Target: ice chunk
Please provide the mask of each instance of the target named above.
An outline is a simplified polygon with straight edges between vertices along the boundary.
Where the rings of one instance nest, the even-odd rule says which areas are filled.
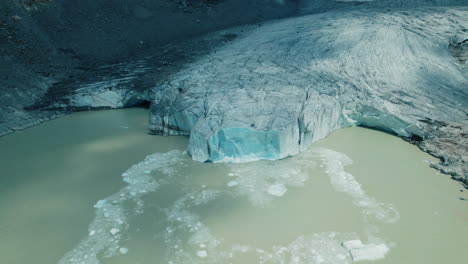
[[[207,251],[203,250],[202,251],[198,251],[197,253],[197,257],[198,256],[202,258],[208,257],[206,256],[208,255]]]
[[[237,181],[231,181],[229,182],[228,182],[227,186],[229,187],[233,187],[239,184]]]
[[[388,253],[389,249],[386,244],[377,244],[379,245],[372,244],[368,244],[370,245],[366,245],[363,247],[350,250],[350,252],[353,258],[353,261],[372,260],[376,260],[384,258],[387,253]]]
[[[342,243],[343,247],[344,247],[349,250],[362,247],[363,245],[361,240],[349,240],[351,241],[346,241]]]
[[[106,200],[99,200],[94,206],[94,208],[98,209],[103,207],[106,203]]]
[[[110,231],[111,234],[114,235],[115,235],[120,232],[120,230],[116,228],[112,228]]]
[[[122,246],[119,250],[120,253],[123,254],[127,254],[128,253],[128,249],[123,247]]]
[[[274,196],[282,196],[286,193],[287,189],[283,184],[273,184],[275,185],[271,185],[268,189],[268,193]]]
[[[383,259],[389,250],[388,246],[384,244],[364,244],[359,240],[351,240],[342,243],[343,247],[347,249],[352,257],[354,261],[373,260]]]

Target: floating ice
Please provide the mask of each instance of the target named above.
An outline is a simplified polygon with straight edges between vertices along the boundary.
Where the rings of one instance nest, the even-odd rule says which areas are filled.
[[[164,233],[164,239],[168,249],[172,249],[168,262],[179,263],[198,263],[190,253],[183,250],[183,243],[178,237],[183,234],[189,237],[187,243],[191,245],[198,246],[205,249],[196,252],[196,257],[204,258],[208,256],[208,250],[215,251],[221,242],[219,239],[212,235],[207,226],[203,223],[201,221],[198,215],[190,211],[191,207],[205,204],[217,198],[219,192],[217,191],[206,189],[199,191],[194,191],[187,194],[174,202],[172,206],[166,210],[167,220],[169,224]]]
[[[197,256],[203,258],[207,257],[208,253],[207,255],[207,251],[203,250],[202,251],[198,251],[197,254]]]
[[[385,257],[389,250],[388,246],[384,244],[364,244],[359,240],[353,240],[349,241],[343,242],[343,247],[347,249],[350,253],[352,257],[353,261],[372,260],[376,260],[381,259]]]
[[[82,240],[76,247],[65,255],[59,262],[59,264],[99,264],[98,255],[106,258],[114,256],[120,252],[120,248],[119,244],[121,236],[119,233],[125,232],[128,228],[127,219],[127,215],[132,214],[141,213],[143,203],[140,197],[147,193],[154,191],[159,187],[159,183],[150,175],[144,171],[159,171],[159,176],[163,179],[172,176],[175,171],[175,164],[187,157],[180,151],[171,151],[164,153],[157,153],[147,156],[145,160],[133,166],[122,174],[123,179],[128,185],[116,193],[96,203],[95,218],[89,226],[89,235]],[[136,205],[133,212],[126,212],[123,207],[123,203],[129,201],[133,201]],[[179,168],[184,164],[178,164]]]
[[[301,187],[309,178],[309,166],[315,166],[314,158],[322,158],[333,185],[337,190],[348,193],[356,204],[364,209],[364,214],[380,208],[385,208],[382,204],[368,197],[360,185],[352,175],[344,171],[344,167],[352,162],[346,155],[325,149],[307,151],[293,158],[277,161],[265,161],[243,164],[229,164],[229,181],[227,185],[236,188],[229,190],[225,188],[217,190],[205,185],[194,185],[192,189],[177,199],[163,211],[166,216],[167,226],[161,234],[167,249],[166,263],[191,263],[195,264],[212,263],[225,263],[244,254],[253,254],[260,263],[272,263],[349,264],[354,260],[375,259],[382,258],[388,251],[388,247],[373,233],[373,239],[368,239],[370,244],[362,245],[355,234],[321,233],[298,237],[288,245],[282,245],[270,248],[257,248],[250,245],[228,245],[221,237],[217,237],[204,222],[202,216],[195,213],[198,206],[204,206],[216,200],[222,195],[246,196],[254,206],[264,206],[293,188]],[[143,162],[133,166],[122,175],[124,180],[128,185],[117,193],[97,202],[96,206],[96,217],[89,227],[89,236],[83,239],[77,247],[61,259],[60,264],[99,264],[98,256],[105,258],[127,253],[128,249],[120,246],[120,240],[129,228],[128,217],[142,212],[143,208],[142,196],[157,189],[164,184],[170,183],[169,178],[177,173],[177,169],[185,166],[183,161],[192,162],[179,151],[149,155]],[[133,209],[129,210],[124,209],[123,204],[134,203]],[[357,241],[353,247],[351,242],[341,243],[353,239]],[[214,164],[205,166],[219,166]],[[374,201],[378,206],[373,205]]]
[[[353,175],[345,171],[345,167],[352,164],[353,161],[346,155],[329,149],[321,148],[316,148],[311,151],[317,154],[321,157],[325,167],[326,173],[330,176],[330,180],[334,188],[338,191],[347,193],[351,196],[355,205],[364,209],[365,215],[373,215],[381,221],[390,222],[394,222],[399,219],[399,215],[392,205],[386,205],[367,195],[360,184]]]
[[[273,161],[261,161],[228,165],[231,170],[227,175],[231,177],[236,177],[233,181],[237,182],[236,188],[237,194],[247,197],[253,205],[262,207],[267,205],[276,197],[283,196],[289,187],[302,187],[309,177],[307,169],[315,164],[311,159],[311,155],[305,154],[288,159]]]
[[[363,245],[361,240],[348,240],[350,241],[346,241],[342,243],[343,247],[344,247],[349,250],[352,249],[362,247]]]
[[[229,182],[228,182],[227,186],[229,187],[233,187],[239,184],[237,181],[231,181]]]
[[[398,212],[390,205],[386,205],[367,195],[359,182],[355,179],[353,175],[345,171],[345,166],[351,165],[353,161],[346,155],[329,149],[318,148],[313,150],[313,152],[319,154],[325,164],[326,172],[330,177],[330,181],[336,190],[349,194],[352,198],[355,205],[359,207],[363,208],[364,218],[367,223],[367,215],[372,214],[378,219],[385,222],[394,222],[398,220],[399,216]],[[382,243],[376,244],[372,243],[368,244],[364,244],[359,240],[350,240],[342,243],[343,247],[347,249],[351,255],[354,261],[369,260],[383,259],[389,250],[388,246]],[[371,235],[378,232],[374,226],[367,226],[368,232]],[[376,241],[381,239],[373,238]]]
[[[273,184],[275,185],[271,185],[268,189],[268,193],[274,196],[282,196],[286,193],[287,189],[283,184]]]
[[[352,262],[347,251],[341,245],[340,239],[354,235],[349,234],[325,233],[318,233],[308,236],[302,236],[296,239],[288,245],[284,246],[277,246],[272,248],[272,250],[264,250],[260,255],[260,263],[276,263],[305,264],[349,264]]]
[[[103,207],[106,203],[106,201],[104,200],[100,200],[94,205],[95,206],[93,207],[98,209]]]

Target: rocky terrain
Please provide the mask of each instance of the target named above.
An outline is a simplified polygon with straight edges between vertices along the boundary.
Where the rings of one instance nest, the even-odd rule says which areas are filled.
[[[187,59],[207,52],[220,43],[193,39],[206,33],[237,25],[262,21],[291,15],[297,11],[297,1],[247,0],[226,0],[222,1],[206,0],[185,1],[159,0],[62,1],[52,0],[6,0],[0,2],[0,90],[0,136],[65,114],[69,110],[89,109],[77,103],[62,104],[68,95],[101,93],[96,87],[109,88],[101,83],[107,80],[140,76],[138,70],[131,72],[142,64],[136,62],[151,59],[150,66],[155,66],[149,79],[158,80],[162,78],[175,67],[183,65]],[[135,86],[139,87],[137,91],[154,86],[153,81],[146,86],[142,85],[118,86],[126,88],[124,94],[132,93]],[[107,93],[111,98],[100,99],[109,103],[116,99],[115,93]],[[86,101],[92,103],[93,99]]]
[[[254,2],[263,8],[224,22],[203,22],[206,17],[219,18],[234,10],[242,15],[242,9],[233,9],[230,1],[204,3],[185,1],[167,4],[167,9],[201,26],[195,32],[191,26],[173,25],[181,30],[175,33],[170,30],[158,37],[147,39],[150,28],[143,27],[142,35],[127,27],[119,34],[121,19],[129,15],[126,25],[136,25],[138,19],[149,19],[148,26],[157,24],[156,18],[140,2],[128,13],[123,12],[125,4],[116,5],[118,12],[105,19],[100,29],[83,30],[98,22],[107,9],[89,3],[83,6],[97,9],[95,21],[88,12],[73,11],[68,34],[40,25],[51,12],[71,12],[65,4],[43,1],[34,4],[35,11],[25,9],[18,15],[11,10],[4,28],[11,28],[17,20],[24,27],[37,27],[36,38],[26,37],[24,28],[7,30],[14,33],[2,47],[6,74],[1,84],[7,92],[1,95],[0,130],[2,134],[75,110],[125,107],[151,104],[150,128],[152,132],[167,135],[190,135],[189,151],[196,161],[245,161],[259,159],[278,159],[297,154],[337,129],[350,126],[364,126],[386,131],[402,137],[442,160],[432,166],[468,185],[468,147],[467,142],[468,116],[468,6],[464,1],[451,0],[373,1],[318,0],[314,1],[277,1]],[[188,37],[218,29],[256,21],[251,25],[232,28],[193,38]],[[123,35],[128,43],[114,46]],[[291,17],[268,22],[258,22],[284,16]],[[192,33],[181,36],[183,29]],[[83,27],[75,24],[83,20]],[[37,53],[38,48],[48,52]]]

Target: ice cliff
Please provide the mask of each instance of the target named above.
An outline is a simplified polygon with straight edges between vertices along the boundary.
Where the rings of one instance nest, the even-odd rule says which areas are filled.
[[[190,135],[189,151],[194,159],[200,161],[279,159],[299,153],[315,141],[340,128],[357,125],[384,130],[412,140],[433,154],[444,157],[448,149],[450,162],[462,165],[450,174],[466,177],[466,122],[468,111],[468,92],[467,67],[450,45],[460,51],[468,38],[468,7],[435,7],[404,10],[395,9],[351,8],[270,22],[250,29],[235,40],[188,65],[166,82],[153,88],[154,99],[151,109],[150,130],[167,135]],[[433,141],[442,128],[453,132],[453,136],[442,142]]]

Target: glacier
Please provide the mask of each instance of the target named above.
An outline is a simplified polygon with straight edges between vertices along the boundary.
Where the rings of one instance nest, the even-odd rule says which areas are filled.
[[[153,132],[166,135],[190,135],[189,151],[195,161],[247,161],[259,159],[279,159],[294,155],[306,149],[314,142],[325,137],[337,129],[352,126],[364,126],[389,132],[413,141],[423,149],[443,159],[442,166],[458,163],[459,167],[446,166],[446,172],[466,178],[466,133],[468,109],[468,85],[466,64],[455,54],[453,46],[466,51],[468,35],[468,8],[464,6],[452,7],[421,7],[412,9],[350,8],[273,21],[248,28],[236,39],[187,65],[168,81],[154,87],[149,126]],[[446,141],[438,135],[453,133]]]
[[[284,10],[273,16],[280,19],[267,22],[262,18],[253,24],[235,27],[164,45],[137,44],[139,52],[111,61],[89,63],[78,56],[72,65],[58,67],[66,72],[38,79],[26,78],[28,67],[10,67],[13,73],[25,73],[12,79],[6,75],[1,86],[8,88],[0,100],[0,136],[75,111],[145,106],[151,101],[149,128],[155,134],[190,136],[189,152],[196,161],[239,162],[263,159],[275,160],[294,155],[305,150],[314,142],[341,128],[352,126],[362,126],[378,129],[400,136],[440,159],[440,163],[431,163],[434,167],[458,180],[468,183],[468,97],[467,93],[468,29],[468,4],[466,0],[301,0],[295,3],[294,13]],[[274,6],[292,8],[292,1],[275,1],[286,4]],[[106,55],[93,48],[92,53],[99,57]],[[26,89],[12,89],[21,83]],[[225,12],[221,4],[216,7],[219,12]]]

